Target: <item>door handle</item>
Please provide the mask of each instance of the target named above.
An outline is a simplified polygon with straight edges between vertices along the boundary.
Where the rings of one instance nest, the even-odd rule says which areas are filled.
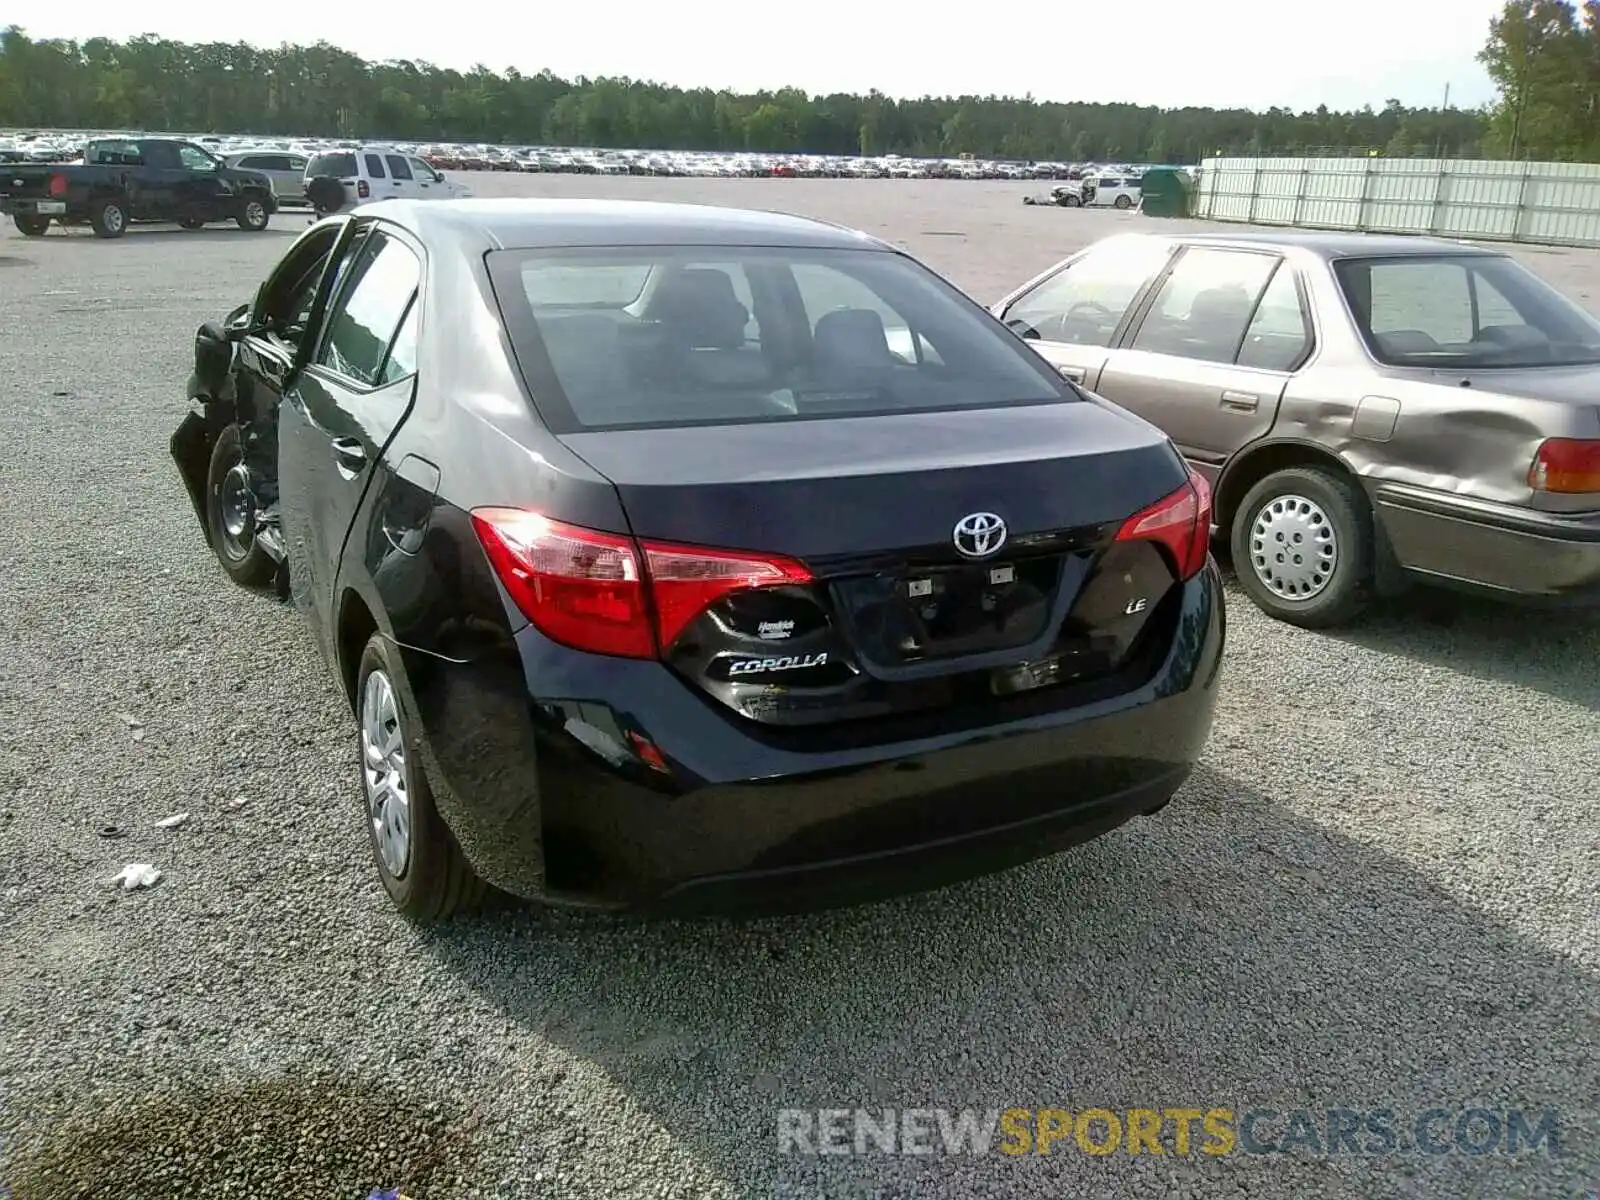
[[[352,478],[365,469],[367,458],[365,449],[359,441],[353,438],[337,438],[332,441],[331,448],[337,467],[345,478]]]
[[[1243,412],[1255,412],[1259,405],[1259,397],[1254,394],[1231,390],[1226,390],[1221,393],[1221,406],[1231,410]]]
[[[1062,376],[1072,382],[1081,385],[1086,381],[1086,369],[1081,367],[1060,365],[1056,368]]]

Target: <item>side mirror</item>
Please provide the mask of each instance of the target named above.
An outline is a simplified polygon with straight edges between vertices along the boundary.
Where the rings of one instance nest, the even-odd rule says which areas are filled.
[[[234,339],[223,325],[216,322],[207,322],[198,328],[195,339],[194,358],[195,362],[194,383],[202,393],[215,397],[225,388],[233,363]]]

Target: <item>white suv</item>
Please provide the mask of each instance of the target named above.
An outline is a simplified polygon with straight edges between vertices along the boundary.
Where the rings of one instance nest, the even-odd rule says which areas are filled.
[[[385,199],[451,199],[471,197],[471,190],[448,179],[415,154],[384,146],[362,146],[354,150],[329,151],[314,155],[307,164],[304,177],[308,196],[322,212]],[[331,207],[310,195],[312,181],[321,178],[336,179],[342,186],[344,197],[342,205]]]

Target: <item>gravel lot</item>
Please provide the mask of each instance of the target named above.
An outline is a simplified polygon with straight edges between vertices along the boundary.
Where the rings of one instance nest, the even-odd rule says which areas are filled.
[[[417,933],[392,914],[366,857],[350,718],[292,612],[230,586],[210,556],[167,455],[196,325],[244,300],[305,219],[289,215],[268,233],[139,231],[114,244],[57,232],[41,243],[0,232],[0,987],[0,1180],[21,1200],[189,1196],[360,1197],[385,1184],[419,1197],[985,1196],[1554,1197],[1600,1186],[1600,620],[1528,615],[1459,601],[1399,603],[1345,637],[1313,635],[1266,622],[1235,592],[1226,691],[1206,766],[1169,810],[1073,853],[966,886],[864,909],[779,920],[641,924],[506,911],[438,933]],[[776,1154],[777,1109],[857,1106],[1136,1107],[1559,1108],[1564,1156],[1086,1156],[1065,1142],[1046,1158],[801,1158]],[[1151,220],[1022,206],[1023,185],[494,177],[474,181],[480,193],[621,194],[784,208],[839,220],[898,240],[985,302],[1094,236]],[[1586,252],[1525,250],[1531,265],[1596,308],[1600,260]],[[167,873],[152,891],[121,893],[109,880],[134,860]]]

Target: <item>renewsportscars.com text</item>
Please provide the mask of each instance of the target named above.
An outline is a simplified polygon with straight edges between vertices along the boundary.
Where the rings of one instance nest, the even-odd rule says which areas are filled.
[[[1240,1114],[1231,1108],[1079,1109],[1014,1107],[1007,1109],[783,1109],[778,1112],[777,1130],[780,1154],[1039,1155],[1054,1153],[1202,1156],[1291,1153],[1319,1155],[1561,1154],[1559,1114],[1553,1110],[1435,1108],[1409,1114],[1390,1109],[1251,1109]]]

